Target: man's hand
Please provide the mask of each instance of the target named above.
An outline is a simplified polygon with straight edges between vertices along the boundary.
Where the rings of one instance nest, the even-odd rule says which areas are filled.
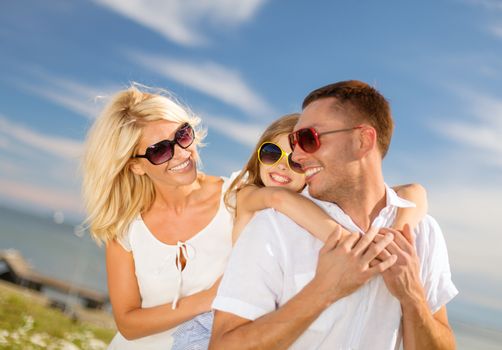
[[[382,228],[379,233],[375,238],[375,242],[383,241],[390,232],[394,235],[394,239],[378,257],[378,259],[370,263],[371,266],[378,266],[380,260],[384,260],[393,255],[397,256],[397,262],[382,274],[388,290],[402,303],[421,301],[425,300],[425,295],[420,277],[420,264],[416,250],[414,237],[409,225],[405,225],[403,231],[400,231],[388,228]]]
[[[320,251],[316,274],[315,278],[309,283],[317,289],[319,297],[325,302],[330,305],[337,300],[349,295],[377,274],[381,273],[390,268],[396,261],[397,257],[389,253],[383,261],[378,261],[370,266],[370,262],[374,261],[377,256],[391,243],[393,238],[393,233],[389,233],[377,242],[373,242],[379,229],[370,229],[365,235],[361,236],[355,233],[341,237],[341,230],[339,227],[327,240],[324,246]]]
[[[381,260],[385,260],[392,255],[397,255],[397,262],[382,274],[385,283],[390,292],[399,300],[403,314],[402,322],[403,328],[403,344],[405,350],[412,349],[455,349],[455,340],[448,322],[446,307],[442,306],[439,310],[432,314],[427,303],[423,286],[420,277],[420,262],[416,250],[414,237],[409,225],[405,225],[402,231],[387,228],[381,229],[379,234],[375,237],[375,242],[382,242],[390,231],[394,236],[394,240],[370,265],[378,266]]]

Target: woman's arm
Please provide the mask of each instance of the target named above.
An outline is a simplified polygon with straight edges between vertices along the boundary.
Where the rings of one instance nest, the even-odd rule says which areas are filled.
[[[113,240],[108,243],[106,249],[106,261],[109,293],[115,321],[118,329],[125,338],[131,340],[168,330],[200,314],[209,310],[217,289],[217,283],[209,289],[180,299],[176,309],[172,310],[172,303],[148,308],[141,308],[141,298],[136,277],[132,253],[125,251],[117,241]]]
[[[250,218],[253,212],[267,208],[274,208],[289,217],[312,234],[314,236],[324,242],[339,224],[335,221],[317,205],[307,198],[293,191],[279,187],[266,187],[246,186],[237,193],[237,215],[236,222],[239,222],[239,216],[245,216]]]
[[[393,188],[399,196],[415,203],[417,207],[413,208],[404,208],[398,209],[395,221],[392,227],[398,230],[402,230],[405,224],[409,224],[412,229],[417,226],[419,222],[423,219],[427,212],[428,208],[427,196],[425,188],[419,184],[408,184],[395,186]]]

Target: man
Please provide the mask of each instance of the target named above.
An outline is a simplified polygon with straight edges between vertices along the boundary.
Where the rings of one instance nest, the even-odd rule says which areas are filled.
[[[236,245],[213,305],[216,310],[210,349],[396,349],[403,345],[405,349],[454,349],[454,337],[448,323],[445,304],[458,293],[451,279],[446,247],[440,228],[432,217],[426,216],[412,232],[407,226],[402,232],[389,229],[375,229],[391,226],[398,207],[408,207],[414,205],[398,197],[384,182],[381,165],[390,143],[393,126],[389,104],[380,93],[365,83],[357,81],[345,81],[323,87],[312,92],[304,99],[302,116],[290,138],[294,159],[305,171],[309,195],[337,221],[350,231],[359,233],[342,237],[339,231],[332,234],[324,245],[288,218],[270,209],[258,213],[242,234]]]

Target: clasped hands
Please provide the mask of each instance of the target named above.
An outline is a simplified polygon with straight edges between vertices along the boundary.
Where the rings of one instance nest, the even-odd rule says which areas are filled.
[[[319,253],[319,258],[315,277],[312,282],[320,296],[326,303],[330,304],[352,293],[376,275],[381,274],[388,289],[401,303],[416,300],[415,298],[423,298],[423,289],[420,279],[420,266],[415,247],[415,240],[409,226],[407,224],[402,231],[388,228],[371,228],[366,234],[362,235],[347,232],[339,227],[332,233]]]

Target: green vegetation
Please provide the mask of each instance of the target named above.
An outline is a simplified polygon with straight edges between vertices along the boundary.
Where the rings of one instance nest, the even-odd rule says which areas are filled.
[[[86,323],[75,321],[60,311],[43,305],[27,295],[0,287],[0,349],[24,350],[33,349],[63,349],[67,350],[82,349],[105,349],[115,333],[113,329],[102,328]]]

